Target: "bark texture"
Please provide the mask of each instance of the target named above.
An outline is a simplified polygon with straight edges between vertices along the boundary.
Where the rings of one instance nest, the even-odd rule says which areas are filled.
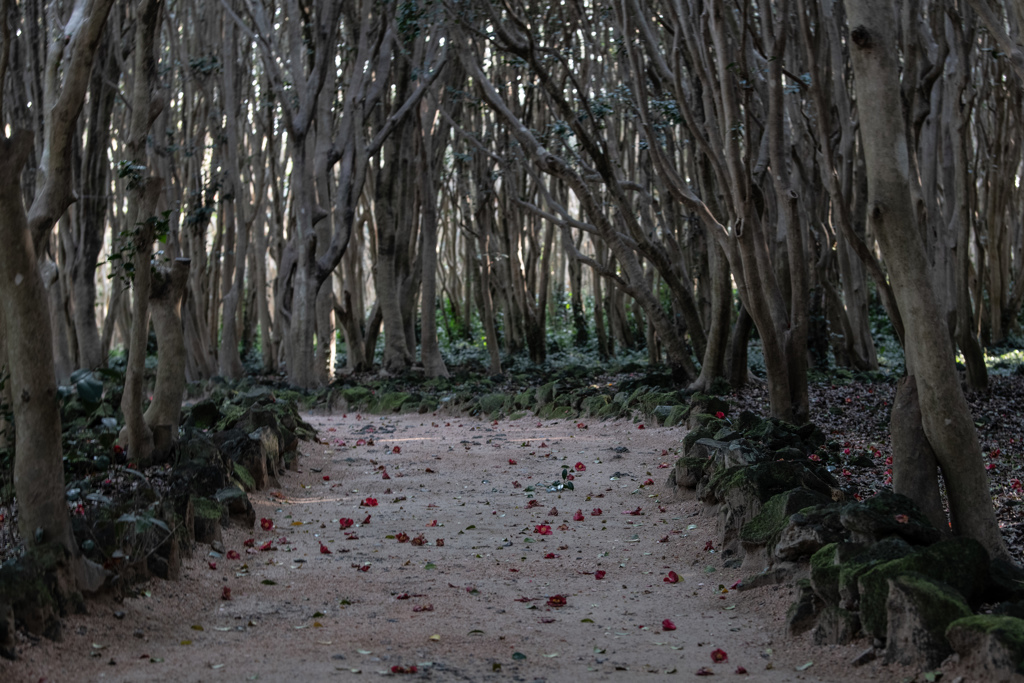
[[[953,532],[977,538],[992,555],[1007,555],[990,500],[987,474],[984,469],[979,441],[967,403],[959,383],[949,331],[932,291],[925,251],[911,196],[907,140],[900,98],[899,63],[895,47],[898,22],[891,3],[881,0],[854,0],[848,3],[851,52],[857,100],[871,105],[860,107],[861,131],[868,177],[868,218],[877,237],[905,328],[905,344],[908,371],[916,377],[924,434],[935,453],[946,483]],[[894,453],[894,460],[905,455]]]

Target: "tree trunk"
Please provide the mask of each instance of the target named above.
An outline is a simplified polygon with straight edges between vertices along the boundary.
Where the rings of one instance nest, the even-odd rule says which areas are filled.
[[[151,288],[151,264],[154,235],[153,225],[149,218],[155,209],[157,197],[162,188],[162,181],[150,177],[139,190],[132,193],[126,219],[137,228],[130,238],[133,253],[132,262],[134,266],[131,334],[127,342],[128,357],[121,407],[126,422],[118,440],[126,448],[128,459],[143,468],[153,464],[154,448],[153,431],[144,419],[143,408],[145,389],[145,364],[149,326],[149,303]]]
[[[868,215],[886,264],[905,327],[908,370],[916,377],[924,433],[935,453],[946,482],[953,532],[977,538],[994,557],[1008,555],[990,502],[989,485],[973,420],[958,380],[949,333],[931,287],[924,246],[911,199],[907,140],[900,99],[899,64],[896,52],[896,19],[891,3],[881,0],[852,0],[847,3],[856,99],[873,105],[860,108],[861,130],[869,185]]]
[[[916,381],[912,375],[899,380],[890,418],[890,429],[893,453],[897,456],[893,458],[892,479],[893,491],[913,499],[931,523],[940,531],[948,532],[950,522],[942,505],[937,477],[938,465],[935,454],[924,432]]]
[[[4,363],[9,374],[16,435],[14,482],[19,511],[18,521],[22,539],[30,545],[56,541],[72,552],[77,552],[65,499],[60,418],[51,344],[50,317],[39,313],[47,308],[47,296],[39,270],[18,182],[0,183],[0,266],[0,324],[6,329],[7,351]],[[12,138],[0,137],[0,176],[10,179],[19,178],[32,148],[32,134],[26,131],[16,131]]]
[[[422,271],[421,334],[421,358],[427,378],[449,377],[449,373],[440,352],[437,334],[437,289],[436,285],[437,263],[437,194],[434,168],[431,162],[433,158],[433,136],[425,126],[430,124],[421,122],[420,169],[422,219],[421,248]]]
[[[156,450],[155,457],[158,461],[167,456],[168,452],[161,452],[162,448],[177,443],[182,403],[186,384],[185,369],[186,355],[181,314],[181,301],[188,279],[190,260],[185,258],[177,258],[170,269],[160,269],[155,273],[151,288],[150,303],[154,331],[157,339],[159,357],[153,399],[143,417],[146,424],[156,435]],[[169,430],[169,438],[165,445],[157,431],[165,428]]]

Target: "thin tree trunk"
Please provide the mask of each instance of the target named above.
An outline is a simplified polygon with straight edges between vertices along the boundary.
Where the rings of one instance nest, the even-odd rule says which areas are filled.
[[[156,438],[155,445],[158,451],[177,442],[182,403],[186,384],[186,354],[181,314],[181,301],[188,279],[190,260],[186,258],[177,258],[169,269],[161,268],[155,273],[151,288],[150,307],[154,330],[157,339],[159,359],[152,401],[143,416],[146,425],[153,431]],[[165,444],[158,432],[162,429],[169,430],[168,440]],[[167,456],[169,452],[159,452],[154,454],[158,460]]]

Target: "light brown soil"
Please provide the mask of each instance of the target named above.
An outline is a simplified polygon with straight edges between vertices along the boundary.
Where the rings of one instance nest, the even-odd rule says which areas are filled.
[[[873,663],[854,670],[848,662],[869,644],[862,640],[848,647],[815,647],[808,636],[790,640],[785,633],[785,611],[793,597],[791,587],[777,586],[741,592],[727,589],[749,572],[723,568],[722,558],[704,547],[716,538],[713,516],[665,483],[684,431],[680,428],[640,428],[630,421],[590,422],[585,429],[568,420],[539,423],[533,416],[495,424],[473,418],[428,416],[364,417],[310,416],[326,444],[302,444],[299,471],[285,474],[279,487],[251,495],[258,517],[273,520],[274,530],[227,528],[223,543],[241,558],[212,557],[208,546],[200,546],[178,582],[155,581],[139,586],[139,595],[119,603],[108,597],[89,602],[89,615],[67,617],[63,643],[24,641],[18,662],[0,661],[0,681],[283,681],[358,680],[399,667],[418,667],[408,678],[447,681],[626,681],[645,673],[644,680],[692,680],[701,668],[732,677],[741,666],[751,681],[900,681],[907,673]],[[547,485],[560,477],[562,464],[575,473],[575,491],[548,492]],[[348,540],[338,519],[353,518],[356,539]],[[398,542],[398,533],[424,537],[426,545]],[[565,607],[548,606],[549,597],[565,596]],[[716,648],[728,654],[728,662],[712,662]],[[679,583],[664,582],[669,570],[679,573]],[[376,508],[361,505],[368,496],[380,501]],[[550,525],[550,535],[538,534],[537,525]],[[666,618],[675,623],[676,630],[662,630]],[[275,550],[258,550],[268,540]]]

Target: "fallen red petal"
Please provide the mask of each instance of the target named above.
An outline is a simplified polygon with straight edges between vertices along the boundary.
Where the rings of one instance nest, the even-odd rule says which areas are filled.
[[[665,619],[662,623],[662,627],[664,631],[669,631],[676,630],[676,625],[669,619]]]
[[[728,656],[726,652],[720,648],[713,650],[710,655],[714,663],[719,663],[724,662],[728,660]]]

